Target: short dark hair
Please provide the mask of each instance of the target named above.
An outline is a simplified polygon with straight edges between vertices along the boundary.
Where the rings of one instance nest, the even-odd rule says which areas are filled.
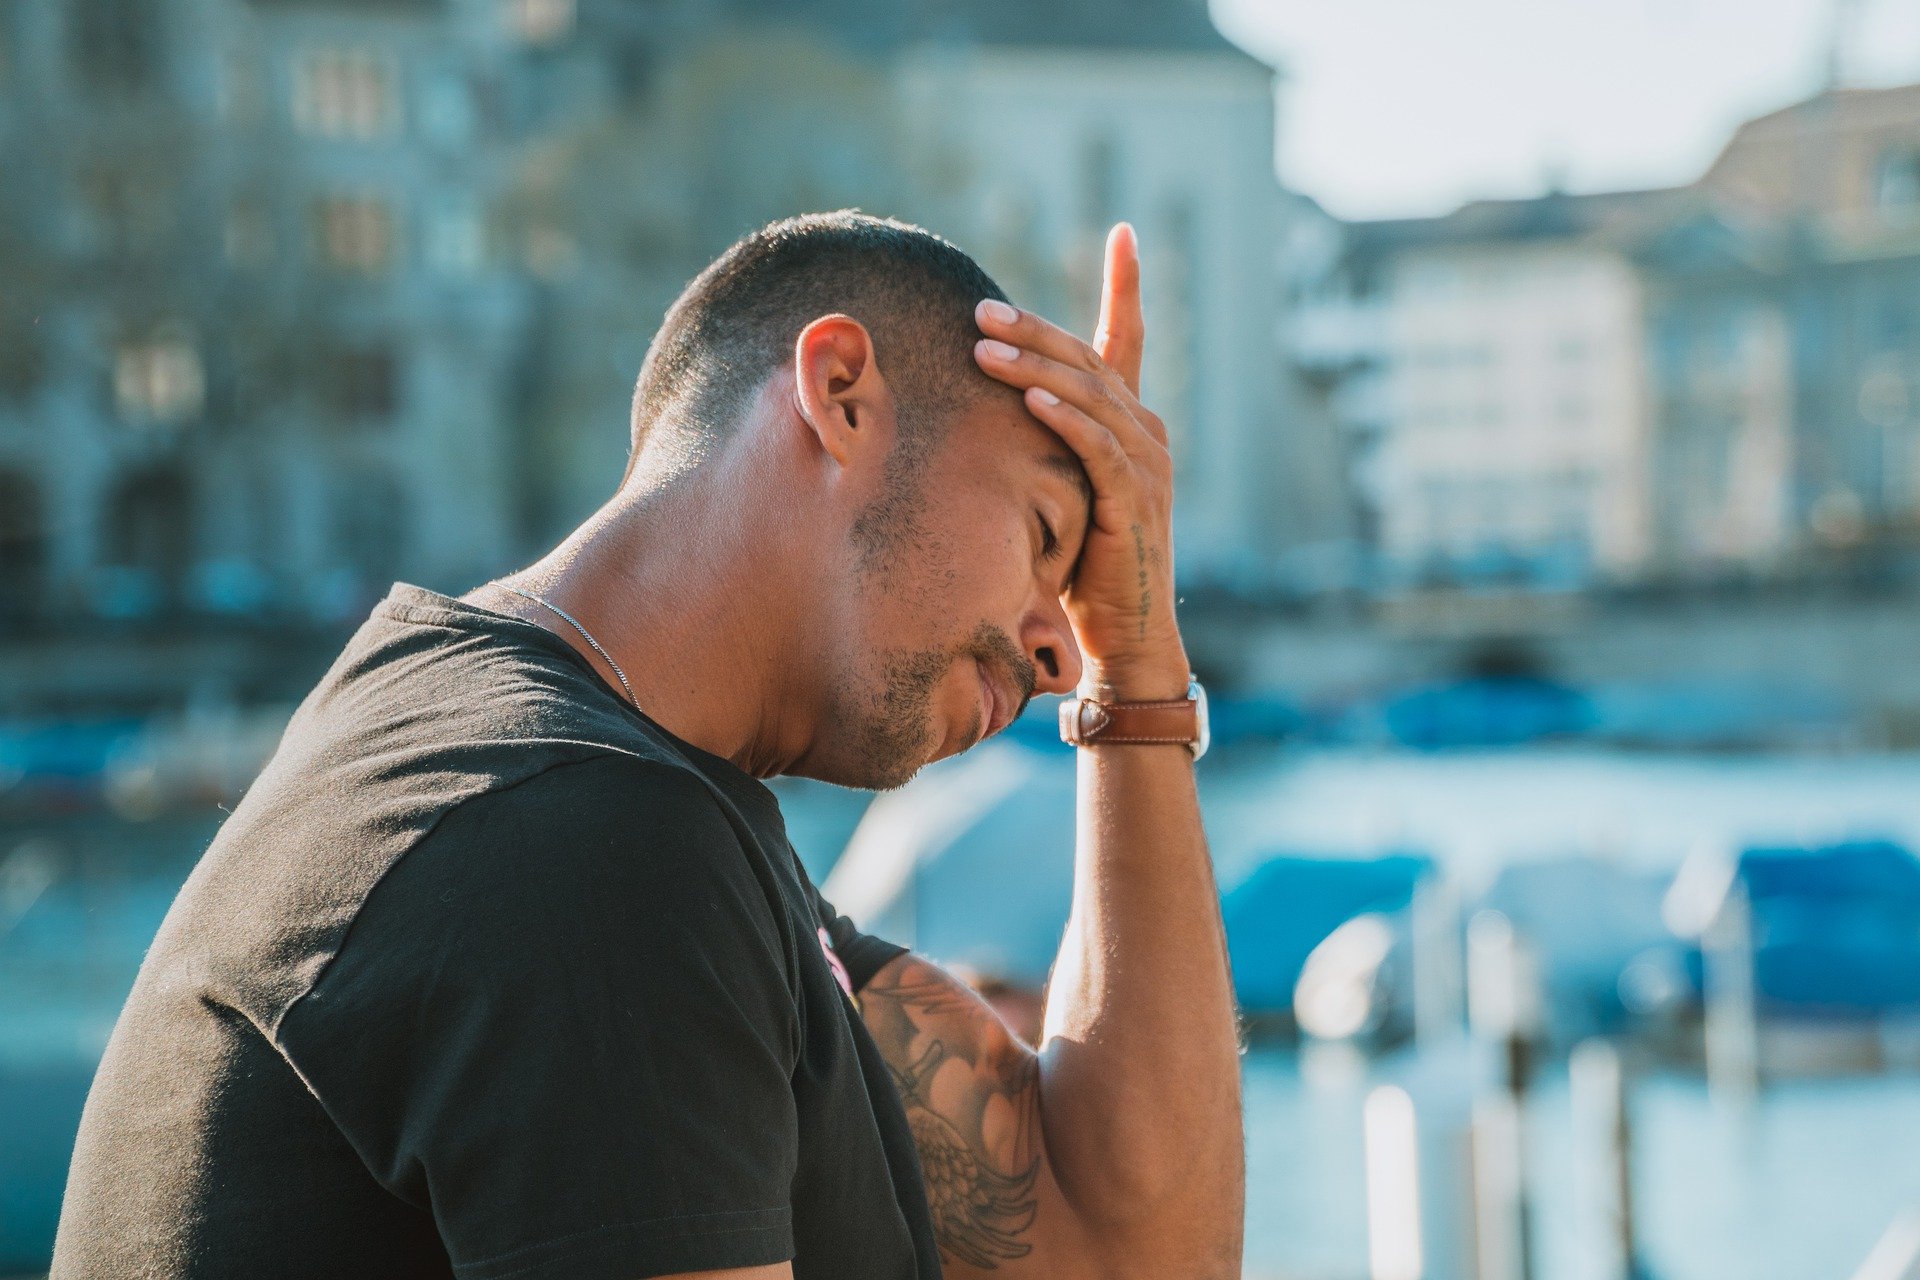
[[[778,220],[740,239],[690,283],[668,311],[640,371],[632,408],[633,458],[661,423],[697,437],[721,434],[732,428],[768,375],[790,361],[799,331],[819,316],[844,312],[868,328],[900,414],[899,450],[920,453],[950,416],[996,384],[975,366],[970,350],[980,336],[973,310],[983,298],[1006,300],[1005,292],[969,255],[946,239],[913,224],[848,209]]]

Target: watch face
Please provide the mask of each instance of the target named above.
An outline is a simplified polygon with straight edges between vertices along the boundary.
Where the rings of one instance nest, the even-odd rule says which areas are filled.
[[[1204,688],[1197,679],[1190,678],[1188,696],[1195,704],[1197,740],[1192,744],[1193,757],[1196,761],[1204,755],[1210,745],[1210,726],[1207,696]]]

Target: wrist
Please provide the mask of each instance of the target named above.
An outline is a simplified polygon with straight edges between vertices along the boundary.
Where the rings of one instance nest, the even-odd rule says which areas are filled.
[[[1087,661],[1077,691],[1080,697],[1108,704],[1178,700],[1186,697],[1192,669],[1182,648],[1157,657],[1114,661]]]

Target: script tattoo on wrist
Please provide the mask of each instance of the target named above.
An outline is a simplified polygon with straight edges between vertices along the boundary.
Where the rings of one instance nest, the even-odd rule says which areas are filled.
[[[1136,552],[1137,579],[1140,594],[1138,612],[1139,634],[1141,641],[1146,639],[1152,599],[1148,566],[1149,558],[1141,525],[1136,522],[1130,526]]]
[[[987,1270],[1031,1252],[1025,1236],[1036,1215],[1038,1167],[1038,1060],[976,995],[938,967],[910,956],[882,970],[862,991],[861,1011],[898,1087],[920,1157],[936,1235],[944,1260]]]

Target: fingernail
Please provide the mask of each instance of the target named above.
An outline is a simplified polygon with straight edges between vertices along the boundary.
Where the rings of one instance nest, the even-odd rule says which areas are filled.
[[[1059,401],[1059,397],[1043,387],[1035,386],[1029,389],[1035,399],[1048,406],[1057,405]]]
[[[988,298],[981,300],[977,308],[977,313],[980,318],[989,319],[1001,324],[1012,324],[1018,317],[1019,313],[1014,307],[1000,300]]]
[[[978,349],[985,355],[996,360],[1011,361],[1017,358],[1018,353],[1017,349],[1006,343],[991,339],[982,339],[978,344]]]

